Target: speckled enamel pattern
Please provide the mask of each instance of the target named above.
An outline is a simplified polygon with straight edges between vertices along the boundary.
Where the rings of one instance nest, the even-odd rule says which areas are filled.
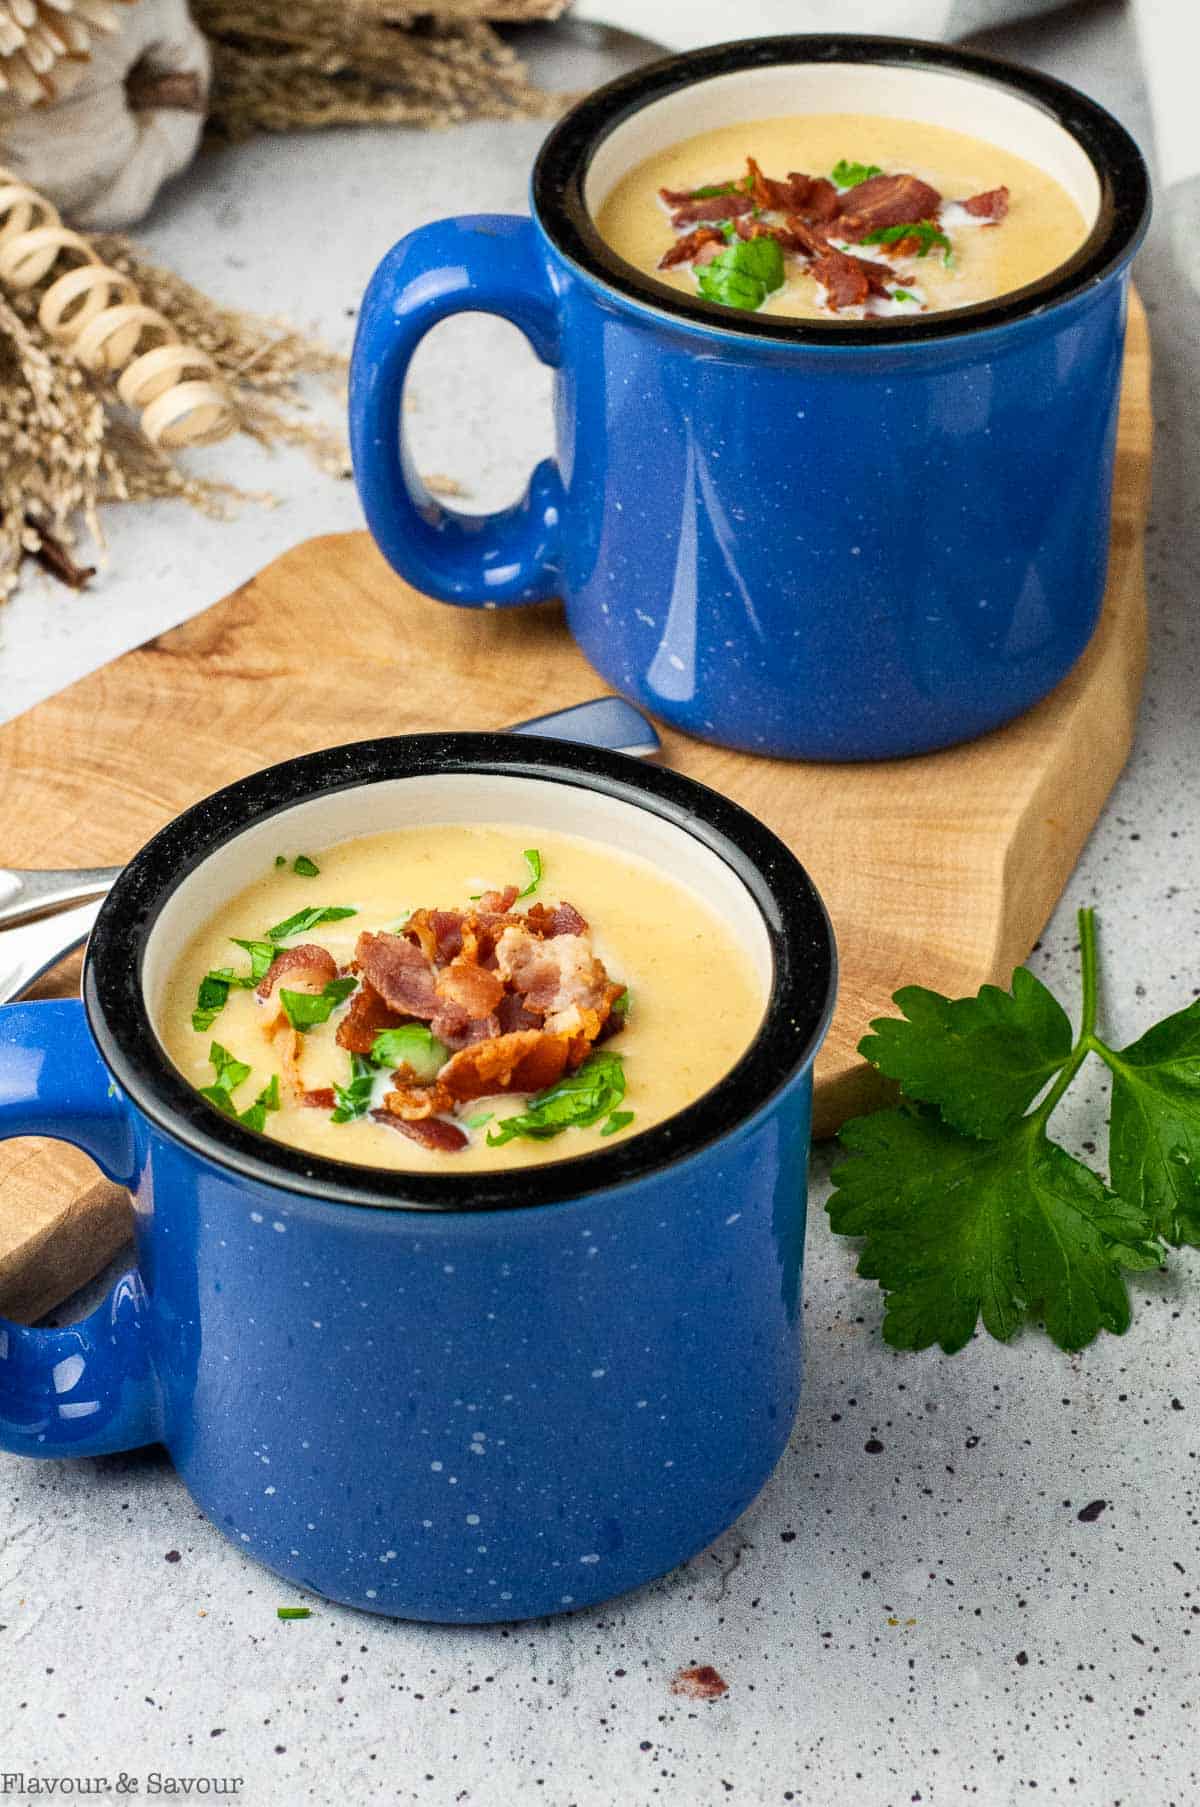
[[[85,1323],[51,1331],[0,1322],[0,1448],[34,1456],[97,1455],[162,1441],[203,1512],[240,1548],[304,1588],[367,1610],[420,1620],[473,1622],[542,1616],[597,1602],[664,1573],[718,1537],[756,1496],[787,1446],[801,1380],[799,1315],[813,1063],[832,1006],[834,950],[823,910],[802,868],[755,820],[689,780],[604,751],[502,736],[406,736],[307,756],[230,786],[176,819],[130,863],[105,903],[84,967],[84,1000],[15,1004],[0,1010],[0,1136],[55,1135],[78,1144],[135,1196],[137,1265]],[[488,1175],[405,1175],[360,1168],[270,1142],[209,1108],[170,1064],[154,1036],[142,995],[140,949],[181,876],[224,839],[318,787],[458,767],[493,772],[497,764],[632,790],[725,845],[763,913],[774,968],[766,1014],[745,1056],[704,1098],[664,1123],[582,1159]]]
[[[809,759],[871,759],[921,752],[977,735],[1028,709],[1069,671],[1092,635],[1102,601],[1128,266],[1148,217],[1145,172],[1135,146],[1115,122],[1068,89],[965,53],[853,37],[845,40],[760,40],[670,60],[610,85],[556,127],[534,171],[533,216],[468,216],[418,228],[383,258],[363,300],[352,366],[350,423],[355,472],[369,526],[392,565],[419,588],[457,605],[499,606],[563,595],[570,627],[595,668],[626,695],[688,733],[751,751]],[[705,73],[797,58],[818,43],[824,56],[933,62],[1030,90],[1085,142],[1102,179],[1101,218],[1075,259],[1014,296],[917,321],[854,327],[745,315],[686,297],[623,264],[599,242],[582,202],[582,173],[602,133],[641,102]],[[493,311],[517,323],[555,373],[556,461],[540,464],[521,505],[483,521],[441,508],[408,469],[397,429],[405,371],[420,339],[440,319],[463,310]]]

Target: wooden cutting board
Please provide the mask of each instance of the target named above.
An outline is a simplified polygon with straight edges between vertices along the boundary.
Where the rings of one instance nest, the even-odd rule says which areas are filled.
[[[125,656],[0,728],[0,863],[66,868],[122,862],[182,806],[265,763],[347,740],[412,730],[493,728],[600,694],[604,688],[569,638],[556,605],[496,613],[453,610],[416,594],[390,571],[365,533],[304,542],[202,615]],[[811,871],[830,908],[841,952],[840,1004],[816,1073],[818,1135],[881,1098],[880,1085],[855,1052],[859,1039],[899,986],[918,982],[955,995],[1008,979],[1040,934],[1131,746],[1146,643],[1141,544],[1148,500],[1151,432],[1146,316],[1133,300],[1117,452],[1111,569],[1103,620],[1084,658],[1054,694],[1015,723],[970,745],[912,760],[866,765],[790,765],[722,750],[663,731],[668,762],[745,804],[784,837]],[[31,1322],[98,1271],[128,1234],[127,1200],[63,1144],[22,1142],[0,1147],[0,1313]],[[78,956],[42,982],[41,996],[77,990]]]

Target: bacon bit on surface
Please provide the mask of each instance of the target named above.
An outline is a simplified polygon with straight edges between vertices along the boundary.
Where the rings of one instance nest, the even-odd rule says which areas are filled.
[[[962,204],[967,212],[976,217],[984,219],[988,224],[997,224],[1006,217],[1009,206],[1009,190],[1005,184],[997,188],[966,199]]]
[[[373,1110],[370,1114],[372,1119],[404,1134],[426,1147],[440,1152],[451,1153],[461,1151],[468,1143],[468,1135],[456,1125],[436,1116],[415,1120],[402,1118],[383,1110]]]
[[[548,940],[563,935],[582,935],[587,933],[589,928],[588,922],[570,903],[564,902],[552,908],[540,902],[530,906],[525,914],[525,922],[531,933]]]
[[[483,893],[479,899],[479,909],[477,914],[481,916],[496,914],[502,915],[509,911],[519,895],[516,885],[509,885],[500,891],[490,890]]]
[[[556,1083],[566,1068],[570,1051],[570,1038],[564,1034],[554,1034],[539,1029],[517,1031],[480,1042],[454,1054],[442,1069],[438,1077],[457,1103],[505,1091],[536,1092]]]
[[[278,952],[256,990],[258,998],[267,1002],[281,983],[291,990],[319,993],[338,976],[337,962],[327,950],[315,944],[303,944]]]
[[[837,220],[838,236],[854,241],[861,239],[867,232],[907,222],[935,219],[941,203],[941,197],[937,190],[914,175],[907,174],[873,176],[842,195]]]
[[[659,269],[669,268],[682,263],[696,260],[703,249],[711,244],[714,254],[724,248],[724,239],[722,234],[714,228],[700,227],[679,240],[665,252],[658,265]]]
[[[604,965],[596,959],[589,942],[574,934],[540,941],[521,926],[506,927],[496,946],[497,971],[521,996],[526,1009],[540,1012],[547,1018],[574,1005],[607,1014],[606,996],[610,983]]]
[[[828,222],[836,216],[841,204],[841,197],[835,185],[827,177],[813,178],[798,172],[790,172],[788,178],[792,199],[790,208],[784,211],[791,211],[810,223]]]
[[[477,964],[461,953],[439,973],[436,984],[438,996],[464,1012],[469,1020],[485,1018],[495,1011],[505,993],[505,985],[495,972]]]
[[[735,218],[750,211],[756,203],[750,195],[740,191],[690,200],[677,206],[671,214],[671,225],[676,231],[700,223]]]
[[[369,1055],[376,1036],[383,1030],[400,1026],[403,1019],[402,1014],[390,1008],[368,980],[364,978],[352,998],[347,1012],[339,1024],[336,1035],[337,1044],[345,1050],[362,1055]]]
[[[729,1686],[716,1668],[708,1664],[680,1668],[673,1677],[669,1685],[671,1694],[699,1700],[716,1700],[729,1691]]]
[[[404,1084],[402,1070],[398,1069],[392,1078],[398,1083],[384,1096],[383,1107],[387,1114],[414,1121],[448,1111],[453,1107],[454,1097],[440,1080],[425,1084]]]
[[[401,934],[364,931],[356,943],[355,960],[360,970],[389,1008],[406,1016],[428,1021],[438,1013],[441,1003],[437,994],[435,973],[431,962],[421,948]]]

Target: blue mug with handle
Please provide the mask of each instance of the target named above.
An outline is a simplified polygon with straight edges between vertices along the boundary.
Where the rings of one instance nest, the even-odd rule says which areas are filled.
[[[813,1063],[832,1011],[836,957],[827,917],[811,882],[787,848],[746,812],[692,781],[605,750],[513,735],[442,734],[359,743],[298,758],[231,785],[183,813],[132,859],[104,903],[86,953],[82,999],[0,1007],[0,1137],[47,1135],[77,1144],[133,1194],[137,1261],[91,1318],[60,1330],[0,1323],[0,1448],[35,1457],[93,1456],[162,1441],[200,1508],[237,1547],[294,1583],[339,1602],[410,1619],[457,1622],[521,1619],[589,1605],[666,1572],[722,1533],[763,1487],[786,1444],[799,1399],[801,1279]],[[577,1158],[468,1174],[396,1173],[316,1156],[261,1135],[210,1107],[171,1063],[156,1032],[176,955],[222,901],[269,868],[279,845],[312,846],[416,823],[516,821],[630,846],[700,892],[743,940],[763,977],[764,1015],[745,1053],[715,1086],[660,1125]]]
[[[415,587],[452,604],[496,608],[562,596],[570,629],[593,666],[620,692],[690,734],[754,752],[825,761],[917,754],[981,734],[1029,708],[1068,673],[1094,632],[1103,596],[1128,270],[1149,218],[1148,174],[1134,141],[1108,113],[1063,83],[977,53],[894,38],[765,37],[657,61],[602,88],[571,110],[548,137],[532,175],[531,216],[466,216],[418,228],[383,258],[364,299],[351,366],[350,428],[355,473],[368,524],[387,559]],[[1038,163],[1076,199],[1089,230],[1078,252],[1043,278],[991,301],[907,319],[812,320],[746,313],[682,293],[622,260],[597,233],[593,217],[615,181],[647,155],[708,127],[806,111],[896,114],[975,134]],[[399,427],[404,376],[419,341],[436,322],[461,311],[494,312],[515,323],[554,372],[556,457],[539,465],[520,504],[488,517],[468,516],[439,504],[412,469]]]

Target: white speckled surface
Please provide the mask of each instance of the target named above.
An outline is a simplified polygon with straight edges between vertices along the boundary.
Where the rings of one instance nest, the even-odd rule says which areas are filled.
[[[957,1358],[893,1356],[879,1343],[877,1298],[822,1218],[827,1160],[817,1157],[807,1276],[808,1386],[790,1453],[758,1504],[714,1549],[667,1581],[603,1610],[545,1624],[473,1631],[385,1623],[315,1603],[310,1621],[281,1625],[274,1608],[295,1598],[206,1526],[159,1453],[45,1466],[0,1458],[0,1770],[78,1776],[171,1775],[243,1780],[237,1798],[250,1803],[543,1803],[548,1807],[797,1801],[806,1807],[1057,1801],[1088,1807],[1187,1807],[1198,1798],[1200,1259],[1179,1258],[1172,1278],[1139,1281],[1133,1330],[1068,1361],[1032,1338],[1007,1349],[978,1342]],[[1200,992],[1195,781],[1200,735],[1193,605],[1200,307],[1173,282],[1166,245],[1153,233],[1137,272],[1156,329],[1158,460],[1149,553],[1154,646],[1138,748],[1033,963],[1056,986],[1073,983],[1074,906],[1099,903],[1109,1027],[1126,1035]],[[446,210],[519,206],[538,127],[478,126],[441,138],[354,134],[266,142],[225,156],[160,208],[146,236],[196,279],[233,298],[310,317],[336,338],[377,256],[402,228]],[[10,712],[213,598],[303,533],[357,523],[354,495],[287,458],[266,473],[287,504],[220,530],[179,510],[159,520],[132,512],[112,530],[121,571],[90,597],[36,586],[0,617],[0,696]],[[507,495],[548,438],[545,384],[513,333],[474,321],[429,349],[416,391],[424,466],[464,476],[482,504]],[[1084,85],[1144,138],[1145,115],[1130,24],[1114,5],[996,42]],[[675,1669],[712,1662],[730,1690],[711,1705],[670,1694]],[[1063,1111],[1059,1127],[1084,1145],[1101,1129],[1102,1097],[1094,1081]],[[300,250],[312,197],[330,230],[316,259]],[[262,484],[263,462],[251,451],[234,466],[242,482]]]

